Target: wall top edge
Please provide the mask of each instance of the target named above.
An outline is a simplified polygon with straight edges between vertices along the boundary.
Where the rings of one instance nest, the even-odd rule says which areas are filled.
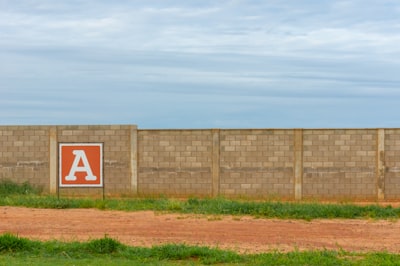
[[[378,127],[376,128],[202,128],[204,129],[196,128],[178,128],[174,129],[170,128],[164,129],[152,129],[138,128],[138,130],[145,131],[178,131],[182,130],[191,131],[197,131],[218,130],[376,130],[380,129],[389,130],[399,130],[400,128],[386,128]]]
[[[195,131],[228,130],[376,130],[380,129],[387,130],[399,130],[400,128],[386,127],[373,127],[369,128],[365,127],[355,128],[299,128],[296,127],[292,128],[140,128],[134,124],[61,124],[59,125],[0,125],[0,130],[1,128],[10,129],[37,128],[58,128],[81,127],[95,128],[98,127],[129,127],[143,131]]]
[[[0,128],[31,128],[29,127],[35,128],[42,127],[42,128],[61,127],[113,127],[117,126],[124,127],[130,127],[137,128],[138,126],[134,124],[61,124],[57,125],[0,125]]]

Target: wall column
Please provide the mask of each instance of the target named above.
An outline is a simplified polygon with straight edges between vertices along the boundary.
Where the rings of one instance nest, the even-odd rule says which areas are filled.
[[[57,171],[58,151],[57,153],[58,148],[57,131],[57,127],[52,125],[49,129],[49,190],[50,194],[56,194],[57,192],[57,178],[58,174]]]
[[[385,146],[385,130],[383,129],[377,129],[377,145],[376,166],[376,173],[377,195],[377,199],[378,201],[386,199],[385,198]]]
[[[137,195],[138,193],[138,170],[137,172],[138,166],[138,133],[137,126],[131,124],[130,129],[130,171],[131,187],[131,191],[133,195]]]
[[[294,129],[294,192],[295,200],[301,200],[302,198],[302,194],[303,172],[303,130],[301,129]]]
[[[220,130],[218,129],[212,129],[212,196],[215,196],[214,197],[219,195],[220,175]]]

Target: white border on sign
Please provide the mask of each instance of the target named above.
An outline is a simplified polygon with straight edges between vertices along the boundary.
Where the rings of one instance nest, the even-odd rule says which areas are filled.
[[[103,143],[59,143],[59,148],[58,152],[59,160],[59,173],[58,186],[61,187],[90,187],[94,187],[99,188],[104,187],[103,176],[104,176],[103,171],[103,156],[104,158],[103,151]],[[64,146],[78,146],[76,147],[83,146],[99,146],[100,148],[100,184],[63,184],[62,179],[62,157],[61,153],[63,145]]]

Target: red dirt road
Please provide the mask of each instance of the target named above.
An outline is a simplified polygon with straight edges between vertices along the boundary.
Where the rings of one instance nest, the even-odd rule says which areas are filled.
[[[248,217],[227,217],[217,216],[213,217],[175,214],[160,214],[150,211],[138,212],[104,211],[92,209],[68,209],[64,210],[20,208],[16,207],[0,207],[0,234],[8,232],[32,239],[49,240],[55,239],[65,241],[79,240],[80,241],[104,237],[105,234],[125,244],[133,246],[149,246],[170,243],[183,243],[193,245],[203,245],[250,253],[271,251],[275,250],[283,252],[295,250],[336,249],[342,248],[348,251],[386,251],[400,253],[400,221],[348,220],[314,220],[310,222],[297,220],[255,219]]]

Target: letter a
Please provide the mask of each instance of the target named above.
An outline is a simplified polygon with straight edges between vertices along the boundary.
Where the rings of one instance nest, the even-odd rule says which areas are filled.
[[[86,181],[95,181],[98,177],[94,176],[90,166],[86,155],[84,150],[75,150],[72,152],[75,156],[75,158],[72,165],[69,173],[65,178],[66,181],[76,181],[77,177],[75,175],[76,172],[86,172],[87,174],[85,178]],[[79,166],[79,163],[81,159],[83,163],[83,166]]]

